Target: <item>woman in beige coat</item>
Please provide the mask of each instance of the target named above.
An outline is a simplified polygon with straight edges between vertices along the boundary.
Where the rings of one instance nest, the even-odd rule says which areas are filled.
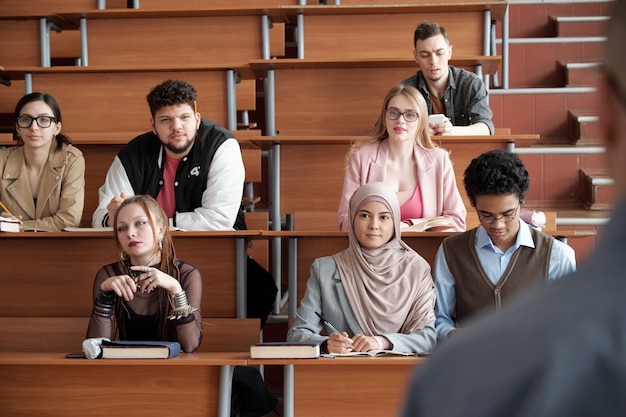
[[[14,118],[18,146],[11,146],[0,150],[0,199],[12,215],[22,219],[24,230],[59,231],[68,226],[76,227],[80,225],[84,203],[84,179],[85,163],[82,153],[70,143],[69,139],[60,133],[62,125],[60,109],[54,97],[48,94],[32,93],[22,97],[15,107]]]

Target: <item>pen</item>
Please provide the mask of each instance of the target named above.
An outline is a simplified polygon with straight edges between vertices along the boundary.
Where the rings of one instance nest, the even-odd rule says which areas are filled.
[[[6,212],[8,215],[13,216],[13,215],[4,204],[0,201],[0,206],[4,212]]]
[[[335,327],[322,316],[317,311],[316,314],[331,331],[331,332],[336,333],[340,333]]]

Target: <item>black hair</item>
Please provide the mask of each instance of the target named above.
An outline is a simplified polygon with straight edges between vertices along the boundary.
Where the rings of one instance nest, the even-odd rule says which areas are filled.
[[[17,124],[17,120],[24,106],[32,102],[41,101],[45,102],[51,109],[56,123],[61,123],[62,120],[60,108],[56,100],[52,95],[47,93],[34,92],[26,95],[21,98],[16,105],[14,112],[14,120]],[[59,145],[63,143],[72,144],[69,138],[61,133],[55,135]],[[20,145],[24,143],[23,142],[16,129],[13,135],[14,140],[17,140]]]
[[[525,167],[523,162],[517,154],[498,149],[486,152],[471,161],[464,174],[464,185],[471,204],[475,206],[477,196],[488,195],[505,195],[516,194],[522,203],[525,199],[529,187],[530,181],[528,172]]]
[[[413,45],[415,46],[418,40],[425,40],[429,38],[441,34],[444,38],[449,44],[449,39],[446,30],[442,26],[437,23],[424,20],[420,23],[415,30],[414,34],[414,38]]]
[[[168,80],[154,87],[146,97],[151,113],[153,117],[158,110],[166,106],[181,104],[188,104],[195,109],[197,93],[195,87],[186,81],[178,80]]]

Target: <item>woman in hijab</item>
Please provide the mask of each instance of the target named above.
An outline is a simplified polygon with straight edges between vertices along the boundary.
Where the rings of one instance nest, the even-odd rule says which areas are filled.
[[[430,352],[436,347],[436,334],[434,326],[435,291],[428,262],[402,241],[400,235],[400,214],[399,203],[394,191],[384,184],[377,182],[365,184],[355,191],[349,202],[350,223],[348,248],[334,255],[316,259],[313,263],[305,294],[297,313],[294,324],[287,334],[288,341],[317,341],[322,343],[322,351],[332,353],[364,352],[370,350],[384,349],[418,354]],[[328,336],[318,334],[326,323]]]

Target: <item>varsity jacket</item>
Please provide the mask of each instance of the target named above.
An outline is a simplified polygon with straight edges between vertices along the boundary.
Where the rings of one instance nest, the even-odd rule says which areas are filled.
[[[245,173],[239,145],[228,130],[204,118],[197,132],[195,140],[188,155],[181,159],[175,178],[176,213],[171,220],[172,225],[188,230],[232,230],[237,223],[237,228],[244,228],[236,220],[243,214],[240,209]],[[140,194],[148,194],[155,198],[163,187],[164,147],[157,136],[152,131],[137,137],[120,150],[108,172],[104,184],[99,190],[99,205],[94,213],[92,221],[94,227],[106,226],[108,219],[107,205],[114,196],[124,192],[127,197]]]

